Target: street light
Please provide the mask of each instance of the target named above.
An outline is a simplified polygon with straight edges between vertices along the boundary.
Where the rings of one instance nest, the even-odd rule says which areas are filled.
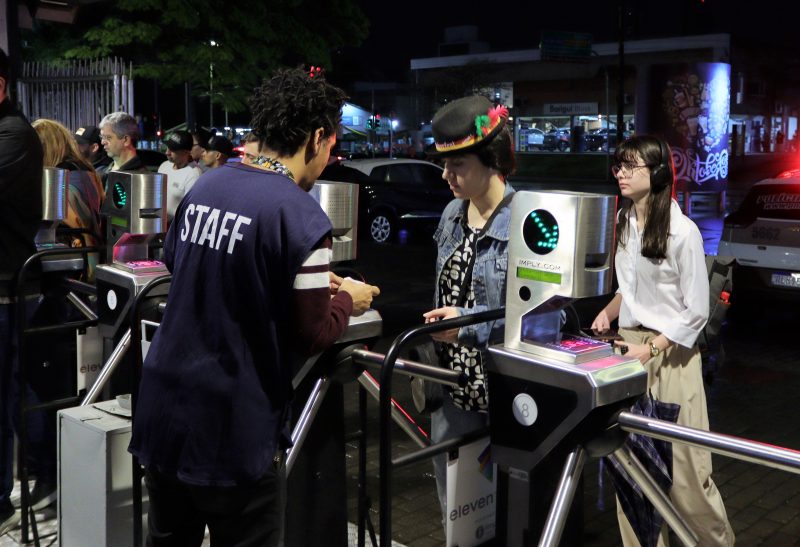
[[[213,128],[213,75],[213,48],[210,53],[209,73],[209,77],[210,81],[209,86],[209,129]],[[214,40],[210,40],[209,44],[212,48],[218,47],[218,43]]]
[[[397,127],[398,123],[396,119],[395,120],[395,115],[394,111],[390,111],[390,119],[388,124],[389,134],[389,157],[392,158],[394,157],[393,152],[394,143],[393,142],[393,132]]]

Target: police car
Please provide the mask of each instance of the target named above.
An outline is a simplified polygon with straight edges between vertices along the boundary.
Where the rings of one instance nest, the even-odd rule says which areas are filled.
[[[756,183],[747,194],[738,210],[725,218],[718,254],[736,258],[733,274],[733,301],[760,293],[778,294],[782,297],[800,297],[800,169],[795,169]]]

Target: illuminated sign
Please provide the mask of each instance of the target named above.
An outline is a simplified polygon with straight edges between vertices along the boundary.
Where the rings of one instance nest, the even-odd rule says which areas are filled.
[[[561,284],[562,275],[558,273],[549,272],[522,267],[517,267],[516,272],[516,276],[521,279],[557,284]]]
[[[548,254],[556,248],[559,237],[559,228],[555,217],[548,211],[541,208],[530,213],[526,218],[523,224],[523,237],[526,244],[530,250],[537,254],[542,255]]]
[[[122,183],[116,182],[113,187],[113,205],[119,209],[123,208],[127,205],[128,197],[127,191],[125,187]]]

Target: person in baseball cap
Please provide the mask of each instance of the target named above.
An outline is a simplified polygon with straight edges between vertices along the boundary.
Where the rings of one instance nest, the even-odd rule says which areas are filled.
[[[85,158],[92,164],[98,174],[101,175],[107,170],[112,161],[105,152],[101,142],[101,133],[99,127],[92,125],[80,127],[75,131],[74,136],[81,154]]]
[[[193,145],[193,140],[191,135],[188,131],[182,130],[177,130],[168,135],[164,142],[168,149],[168,151],[184,151],[191,152]]]
[[[239,155],[234,149],[232,142],[224,136],[214,136],[209,139],[202,157],[203,164],[212,169],[224,165],[229,158]]]
[[[191,154],[194,141],[191,134],[184,130],[177,130],[168,135],[164,142],[167,148],[166,153],[168,160],[162,163],[157,172],[167,175],[167,211],[169,219],[171,220],[180,202],[202,173],[201,169],[193,162]]]

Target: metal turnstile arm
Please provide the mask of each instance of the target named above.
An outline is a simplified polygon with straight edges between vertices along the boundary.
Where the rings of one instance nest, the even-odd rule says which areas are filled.
[[[291,471],[310,429],[330,384],[330,380],[324,377],[317,380],[313,387],[309,396],[291,434],[292,446],[288,450],[286,456],[286,475],[290,475]]]
[[[565,462],[557,489],[549,511],[539,543],[539,547],[558,547],[563,531],[587,457],[586,450],[581,446],[577,446],[573,451],[569,453]]]
[[[71,290],[67,295],[67,299],[88,319],[92,321],[97,321],[98,317],[96,313],[91,309],[91,307],[82,300]]]
[[[621,412],[618,417],[618,421],[623,430],[671,442],[675,442],[708,450],[711,452],[785,471],[800,474],[800,451],[775,446],[764,443],[680,425],[670,422],[646,417],[628,412]]]
[[[131,330],[129,327],[126,331],[102,368],[100,374],[83,399],[80,406],[87,406],[95,402],[116,368],[131,346]]]
[[[687,547],[692,547],[698,544],[698,538],[694,532],[683,519],[668,497],[647,471],[645,467],[627,447],[623,446],[607,457],[619,463],[633,480],[639,485],[644,496],[648,499],[663,518],[667,524]]]
[[[394,372],[408,376],[422,376],[427,380],[455,387],[464,387],[467,382],[466,376],[463,372],[459,372],[437,366],[425,364],[413,361],[401,359],[397,359],[395,362]],[[381,368],[384,363],[385,355],[367,350],[354,350],[353,357],[357,363],[375,368]]]
[[[391,416],[393,421],[419,446],[423,448],[429,446],[429,439],[426,433],[422,430],[405,410],[392,398]],[[366,392],[374,398],[379,401],[381,388],[376,379],[367,372],[363,372],[358,378],[359,384],[364,387]]]

